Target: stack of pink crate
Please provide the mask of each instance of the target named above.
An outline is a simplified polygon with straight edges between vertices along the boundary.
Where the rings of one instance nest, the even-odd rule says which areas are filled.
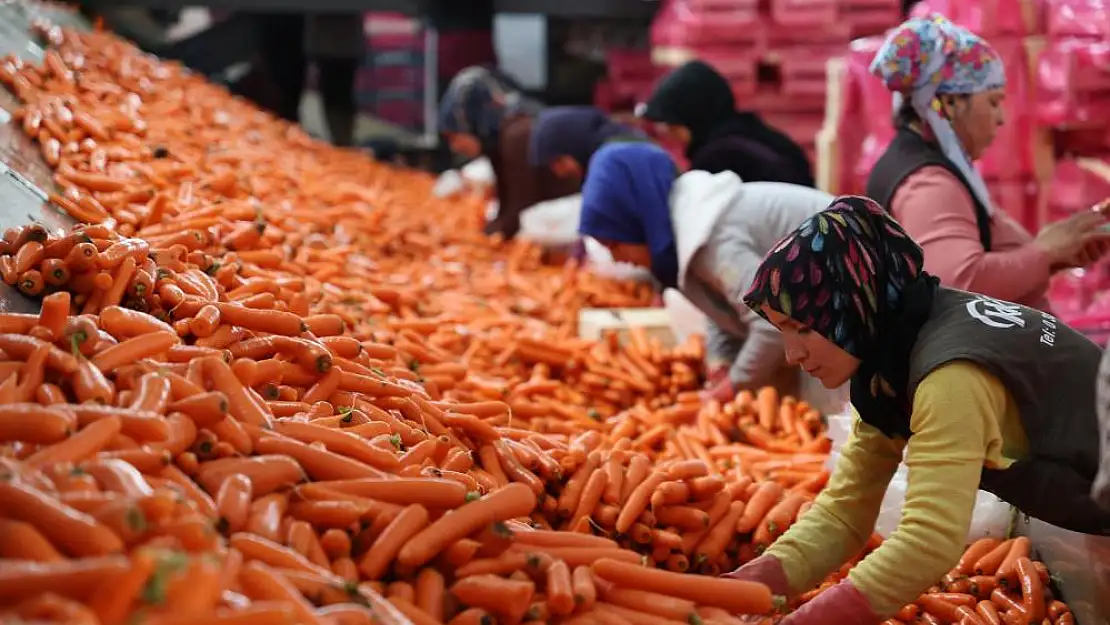
[[[899,22],[900,0],[663,0],[652,28],[653,55],[663,71],[692,58],[698,58],[711,64],[729,80],[740,107],[761,113],[772,123],[801,143],[813,158],[816,134],[823,124],[827,82],[826,65],[829,58],[846,55],[852,37],[879,33]]]
[[[1071,157],[1107,158],[1110,153],[1110,28],[1110,0],[926,0],[915,7],[914,14],[937,12],[985,37],[1005,61],[1008,82],[1004,111],[1006,121],[978,166],[991,191],[994,203],[1035,231],[1048,222],[1070,214],[1100,200],[1102,181],[1088,180],[1096,174],[1072,166]],[[890,93],[866,70],[883,39],[882,35],[854,42],[842,88],[848,101],[836,122],[841,175],[836,191],[850,193],[863,191],[868,172],[890,139]]]

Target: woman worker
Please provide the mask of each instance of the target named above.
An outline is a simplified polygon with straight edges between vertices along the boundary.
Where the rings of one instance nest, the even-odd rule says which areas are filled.
[[[997,129],[1002,125],[1005,75],[1000,57],[984,40],[937,15],[909,20],[891,33],[871,64],[871,69],[894,93],[896,136],[870,173],[866,194],[888,209],[925,251],[926,268],[946,285],[1047,310],[1045,293],[1050,275],[1058,269],[1089,264],[1105,252],[1106,234],[1098,230],[1102,220],[1087,212],[1046,226],[1034,239],[1006,213],[993,207],[985,184],[973,164],[994,140]]]
[[[952,569],[962,555],[978,489],[988,490],[1030,515],[1071,531],[1110,535],[1110,514],[1094,504],[1090,493],[1099,463],[1098,434],[1092,385],[1102,355],[1095,344],[1044,312],[980,295],[946,288],[922,268],[924,252],[877,203],[862,197],[841,197],[778,243],[763,261],[743,301],[781,331],[787,359],[831,388],[850,381],[851,402],[858,417],[826,489],[816,498],[813,507],[760,556],[729,576],[766,582],[775,593],[792,596],[809,589],[861,550],[873,529],[887,487],[906,451],[909,484],[898,529],[843,580],[785,619],[783,625],[871,625],[889,617]]]
[[[615,143],[602,147],[593,158],[584,188],[579,234],[594,238],[611,250],[614,259],[648,268],[662,287],[676,288],[708,317],[707,355],[710,378],[706,396],[722,400],[732,399],[738,389],[774,384],[783,393],[793,392],[799,380],[797,372],[786,367],[778,333],[764,320],[745,307],[740,299],[765,253],[786,233],[827,205],[831,196],[815,189],[779,183],[744,183],[732,172],[691,171],[679,176],[673,161],[663,149],[651,143]]]
[[[659,83],[643,108],[641,117],[655,123],[660,134],[673,138],[686,147],[686,155],[691,169],[711,172],[732,171],[744,181],[777,181],[813,187],[814,183],[811,166],[802,148],[784,134],[766,124],[756,113],[745,111],[738,111],[732,89],[724,77],[706,63],[695,60],[678,67]]]
[[[529,163],[535,167],[549,167],[557,177],[584,181],[587,166],[594,153],[606,143],[621,141],[647,141],[647,136],[639,130],[613,120],[604,112],[593,106],[566,106],[545,109],[539,113],[533,126],[529,144]]]
[[[451,82],[441,101],[438,117],[439,127],[453,150],[469,158],[487,156],[495,174],[495,192],[499,207],[496,215],[487,224],[485,232],[511,238],[520,230],[520,212],[539,202],[578,193],[577,181],[560,179],[547,168],[532,167],[528,162],[528,148],[534,117],[543,106],[527,96],[507,77],[484,67],[475,66],[463,70]]]

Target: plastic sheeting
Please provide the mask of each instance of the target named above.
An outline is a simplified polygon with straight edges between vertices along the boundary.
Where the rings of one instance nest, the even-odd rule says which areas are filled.
[[[1003,537],[1008,534],[1014,514],[1014,508],[990,493],[979,491],[968,536],[968,542],[985,537]],[[875,530],[884,537],[889,537],[897,527],[900,520],[908,486],[909,474],[907,466],[903,463],[896,472],[889,485],[882,503]],[[854,413],[849,411],[827,417],[828,434],[832,442],[832,450],[826,466],[832,471],[839,456],[839,451],[850,436],[855,418]]]

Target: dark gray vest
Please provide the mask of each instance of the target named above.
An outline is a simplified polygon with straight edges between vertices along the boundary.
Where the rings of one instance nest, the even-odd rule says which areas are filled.
[[[939,288],[930,317],[920,332],[910,359],[909,390],[911,398],[921,380],[938,367],[957,360],[972,361],[1000,379],[1016,402],[1029,443],[1029,455],[1005,470],[983,469],[980,488],[993,493],[1031,516],[1073,531],[1094,534],[1110,534],[1110,514],[1098,508],[1090,498],[1091,486],[1099,464],[1098,430],[1095,405],[1096,377],[1102,353],[1095,344],[1048,313],[956,289]]]
[[[917,133],[907,128],[903,128],[898,130],[891,143],[870,172],[866,186],[866,195],[891,212],[890,204],[896,192],[906,178],[926,166],[941,166],[950,172],[964,185],[973,200],[980,241],[985,251],[991,251],[992,245],[991,221],[989,211],[980,202],[962,173],[943,153],[938,147],[926,141]]]

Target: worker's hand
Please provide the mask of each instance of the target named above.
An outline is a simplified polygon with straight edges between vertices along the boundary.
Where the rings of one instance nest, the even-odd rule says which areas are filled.
[[[874,625],[880,622],[880,617],[875,614],[868,601],[849,580],[844,580],[820,594],[780,621],[779,625]]]
[[[707,389],[715,385],[722,379],[728,376],[729,372],[729,365],[726,363],[710,363],[707,367],[707,380],[705,385]]]
[[[1045,226],[1032,243],[1042,249],[1049,258],[1050,266],[1056,269],[1079,266],[1083,252],[1091,246],[1097,246],[1104,242],[1110,241],[1110,233],[1100,229],[1109,222],[1107,217],[1100,209],[1081,212],[1064,219]]]
[[[733,571],[721,576],[726,578],[763,583],[771,590],[772,594],[785,597],[790,594],[789,584],[780,561],[772,555],[761,555]]]
[[[701,394],[701,398],[704,403],[712,400],[716,400],[722,403],[732,401],[735,397],[736,393],[736,389],[726,371],[724,376],[719,377],[717,381],[708,383],[706,387]]]

